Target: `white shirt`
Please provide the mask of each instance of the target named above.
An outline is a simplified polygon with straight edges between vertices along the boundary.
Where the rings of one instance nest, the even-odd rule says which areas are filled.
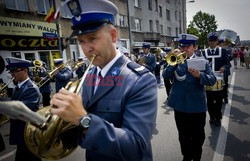
[[[95,84],[94,91],[94,95],[96,91],[99,83],[99,77],[98,79],[99,73],[100,71],[102,76],[103,77],[103,79],[109,70],[113,65],[122,55],[119,50],[116,50],[116,54],[117,53],[115,57],[102,69],[101,68],[97,66],[97,73],[96,77],[97,77]]]
[[[27,79],[19,83],[18,82],[18,87],[20,90],[21,87],[25,82],[29,80],[29,76]]]

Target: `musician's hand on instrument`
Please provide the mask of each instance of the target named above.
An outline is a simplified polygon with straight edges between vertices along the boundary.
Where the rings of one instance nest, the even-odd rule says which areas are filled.
[[[80,124],[80,120],[83,116],[87,115],[87,113],[82,104],[82,96],[76,94],[62,88],[59,92],[54,95],[50,102],[53,107],[54,105],[54,108],[51,108],[51,113],[57,115],[64,120],[70,122],[75,125],[79,125]]]
[[[224,67],[221,67],[220,70],[221,73],[224,73],[224,69],[225,71]]]
[[[192,69],[194,68],[189,68],[188,70],[192,76],[196,78],[200,78],[200,71],[198,70]]]

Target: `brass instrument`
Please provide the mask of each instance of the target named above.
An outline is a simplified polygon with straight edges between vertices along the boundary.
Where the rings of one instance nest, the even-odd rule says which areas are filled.
[[[143,66],[147,64],[147,60],[145,56],[144,56],[140,58],[138,62],[138,64],[142,65]]]
[[[179,63],[183,64],[185,59],[187,59],[187,53],[185,52],[183,52],[176,55],[175,53],[169,53],[165,58],[165,60],[169,65],[173,66],[177,64],[181,64]]]
[[[36,61],[33,61],[34,68],[33,69],[33,78],[34,82],[38,83],[39,82],[41,81],[41,76],[40,78],[39,73],[43,65],[42,61],[38,60],[34,60]]]
[[[78,61],[80,62],[75,62],[74,69],[75,70],[77,70],[80,66],[84,64],[84,61]]]
[[[78,135],[79,131],[78,127],[68,122],[64,121],[56,115],[52,115],[50,112],[50,105],[39,110],[37,113],[45,117],[47,121],[44,125],[33,125],[29,123],[25,125],[24,135],[24,139],[29,150],[38,157],[43,158],[50,160],[54,160],[62,158],[69,155],[78,145]],[[74,82],[70,82],[66,85],[65,89],[66,89],[79,95],[82,85],[86,78],[89,70],[94,60],[95,54],[91,59],[90,64],[86,70],[80,82],[79,80]]]
[[[10,79],[8,83],[4,85],[4,83],[1,83],[0,86],[0,98],[7,98],[8,96],[7,90],[6,89],[10,83],[14,80],[14,77],[12,77],[11,81]]]
[[[54,77],[58,72],[66,66],[66,65],[71,63],[71,60],[68,60],[66,63],[62,64],[61,65],[57,67],[53,70],[47,74],[47,76],[43,79],[40,80],[36,85],[40,88],[41,87]]]

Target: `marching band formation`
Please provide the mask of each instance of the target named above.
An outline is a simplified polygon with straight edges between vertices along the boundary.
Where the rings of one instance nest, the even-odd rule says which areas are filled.
[[[82,57],[75,62],[69,61],[65,62],[61,59],[54,59],[55,69],[49,71],[46,64],[40,60],[30,61],[12,57],[5,58],[8,64],[6,68],[12,77],[9,82],[0,86],[0,94],[1,100],[8,99],[22,101],[30,110],[35,111],[51,105],[51,114],[46,118],[49,123],[57,114],[60,118],[55,123],[46,125],[37,129],[42,131],[41,136],[46,132],[46,137],[51,138],[65,137],[66,129],[76,125],[78,129],[79,145],[87,150],[86,155],[87,160],[97,160],[101,158],[108,161],[124,160],[149,161],[153,160],[150,140],[155,125],[157,106],[157,85],[162,84],[161,76],[163,77],[167,95],[167,105],[174,109],[174,116],[178,132],[183,161],[200,161],[202,153],[202,146],[206,137],[204,131],[207,108],[211,125],[221,126],[222,112],[222,103],[228,103],[228,80],[231,66],[230,61],[234,59],[236,51],[232,46],[233,42],[229,39],[222,37],[216,32],[209,33],[207,37],[209,47],[205,49],[198,49],[196,36],[189,34],[179,34],[178,39],[179,47],[158,48],[153,50],[148,42],[142,45],[142,52],[137,56],[116,50],[115,46],[117,35],[113,20],[117,13],[117,7],[109,1],[100,1],[100,4],[85,0],[80,2],[72,1],[68,6],[73,15],[73,33],[78,39],[86,56],[91,62],[88,68]],[[42,144],[37,153],[28,146],[24,139],[27,132],[25,122],[18,120],[10,119],[10,145],[17,145],[16,161],[28,158],[33,161],[38,160],[43,156],[54,159],[56,154],[45,155],[47,150],[51,148],[50,142],[46,143],[41,142],[36,144]],[[42,130],[48,128],[51,124],[60,131],[50,133]],[[16,86],[11,93],[7,91],[8,85],[12,81]],[[83,2],[93,7],[83,10]],[[79,90],[86,94],[79,98],[78,92],[70,92]],[[94,88],[86,85],[92,79]],[[77,85],[73,85],[72,79],[79,81]],[[97,47],[97,51],[91,51],[93,47]],[[55,89],[50,85],[55,81]],[[72,125],[63,125],[68,121]],[[48,141],[56,143],[57,139]],[[56,93],[52,97],[52,90]],[[73,105],[76,109],[69,109]],[[249,69],[249,63],[245,66]],[[42,105],[39,103],[42,97]],[[249,53],[248,47],[245,52]],[[230,43],[223,45],[226,41]],[[77,78],[73,77],[75,72]],[[68,142],[67,146],[72,147]]]

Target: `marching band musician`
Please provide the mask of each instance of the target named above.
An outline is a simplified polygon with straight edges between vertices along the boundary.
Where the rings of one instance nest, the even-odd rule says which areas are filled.
[[[58,107],[50,109],[52,113],[73,124],[78,125],[81,130],[79,136],[80,141],[79,143],[82,148],[86,149],[86,161],[100,160],[105,161],[153,161],[151,143],[152,133],[155,127],[156,116],[157,112],[157,86],[155,78],[149,70],[130,60],[116,49],[116,43],[118,36],[117,30],[114,26],[114,21],[118,11],[117,7],[111,2],[107,0],[74,0],[67,3],[68,9],[73,15],[73,32],[72,36],[77,36],[80,45],[87,58],[91,59],[94,54],[93,66],[87,76],[95,76],[96,80],[85,81],[82,87],[82,96],[77,95],[62,88],[58,93],[54,95],[50,105]]]
[[[11,75],[14,79],[13,81],[18,82],[17,86],[14,91],[13,96],[12,94],[11,100],[17,100],[21,101],[29,108],[34,111],[37,111],[39,107],[39,90],[37,86],[30,80],[28,73],[29,73],[29,69],[28,69],[31,64],[31,62],[26,60],[21,59],[12,57],[7,57],[6,60],[8,64],[5,68],[10,71]],[[11,118],[10,125],[10,145],[17,145],[17,147],[15,161],[23,161],[24,159],[28,161],[41,161],[41,159],[32,154],[27,147],[24,141],[24,132],[25,122],[18,120],[12,120]]]
[[[223,48],[217,46],[219,34],[216,32],[212,32],[207,35],[208,40],[208,43],[209,47],[203,51],[202,52],[203,56],[207,59],[208,59],[211,66],[213,72],[218,73],[222,73],[230,74],[230,68],[231,66],[229,58],[226,50]],[[222,88],[220,89],[206,90],[207,95],[207,100],[208,112],[210,116],[210,124],[213,124],[217,126],[221,126],[222,112],[222,105],[223,93]],[[218,76],[217,81],[219,81],[218,78],[219,78]]]
[[[77,64],[82,63],[79,65],[77,65],[76,73],[78,77],[79,80],[82,76],[83,76],[84,72],[86,69],[86,65],[87,64],[83,63],[83,57],[78,57],[78,60]]]
[[[155,56],[151,53],[150,52],[151,45],[148,43],[143,43],[143,47],[142,45],[143,51],[143,56],[139,59],[143,59],[146,61],[142,63],[144,64],[139,64],[144,66],[148,69],[153,73],[154,73],[156,65],[156,61]]]
[[[168,99],[170,92],[170,90],[172,86],[172,81],[173,80],[169,79],[164,78],[164,83],[167,95],[167,99]],[[171,47],[167,47],[165,50],[166,54],[165,57],[171,52],[172,48]],[[165,65],[164,63],[164,70],[166,68],[168,64],[166,63],[168,62],[164,61]]]
[[[230,42],[229,40],[226,39],[228,38],[218,38],[218,47],[221,47],[225,49],[227,53],[229,60],[230,61],[234,60],[233,59],[233,56],[231,47],[229,46],[234,42]],[[228,82],[228,78],[231,73],[230,71],[231,65],[229,69],[230,70],[224,70],[223,76],[224,78],[223,95],[223,99],[225,104],[228,103],[228,89],[229,85]]]
[[[204,89],[204,85],[212,85],[217,81],[207,61],[203,59],[202,70],[200,70],[188,67],[187,60],[185,60],[183,64],[169,65],[164,69],[163,76],[165,79],[169,79],[173,78],[173,82],[169,97],[167,101],[168,106],[172,107],[174,110],[174,115],[179,136],[179,140],[183,157],[183,161],[199,161],[201,158],[202,150],[202,146],[204,142],[205,138],[205,132],[204,128],[206,121],[206,112],[207,108],[206,103],[206,94]],[[187,59],[193,59],[197,58],[196,53],[195,55],[197,37],[193,35],[189,34],[180,34],[178,38],[180,45],[180,50],[186,52],[187,56]]]
[[[63,66],[60,70],[59,68],[58,74],[57,72],[54,78],[55,78],[56,94],[61,88],[65,87],[70,80],[72,76],[72,72],[71,71],[67,66]],[[61,59],[54,59],[54,63],[55,67],[58,67],[63,64],[63,59],[59,58]]]
[[[48,80],[47,82],[40,87],[39,88],[40,92],[42,95],[43,108],[44,107],[45,107],[49,105],[50,105],[50,101],[51,87],[50,82],[52,81]],[[42,80],[47,79],[48,71],[45,63],[43,62],[42,61],[42,66],[38,72],[38,75]]]

